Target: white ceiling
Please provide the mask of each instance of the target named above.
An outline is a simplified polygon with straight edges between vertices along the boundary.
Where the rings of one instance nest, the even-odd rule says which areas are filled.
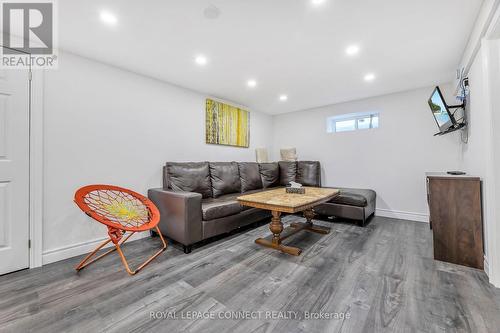
[[[458,64],[482,1],[476,0],[327,0],[320,6],[314,7],[309,0],[217,0],[207,1],[169,0],[132,1],[114,0],[59,0],[59,44],[62,49],[207,94],[247,106],[251,109],[273,114],[293,111],[415,88],[450,81]],[[101,10],[110,11],[118,17],[118,24],[114,27],[103,24],[98,17]],[[362,49],[357,57],[348,57],[345,53],[346,46],[357,43]],[[203,11],[212,4],[220,10],[219,18],[207,19]],[[206,55],[209,63],[203,68],[195,64],[194,59],[198,54]],[[368,84],[362,79],[367,72],[376,73],[376,79]],[[251,78],[257,79],[258,85],[253,89],[247,88],[246,81]],[[279,101],[279,94],[289,95],[286,102]]]

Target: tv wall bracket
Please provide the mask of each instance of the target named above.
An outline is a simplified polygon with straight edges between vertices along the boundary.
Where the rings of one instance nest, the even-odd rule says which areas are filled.
[[[465,108],[465,104],[463,103],[464,104],[456,105],[451,105],[453,106],[448,105],[446,106],[450,109],[456,109],[460,108],[464,109]]]
[[[439,136],[450,133],[456,131],[465,127],[466,125],[465,117],[461,117],[463,119],[457,122],[454,118],[454,125],[450,126],[447,130],[443,132],[439,132],[433,135],[435,136]],[[447,106],[449,110],[450,109],[461,109],[465,111],[465,103],[462,103],[464,104]],[[456,110],[452,113],[452,114],[453,119],[456,112]]]

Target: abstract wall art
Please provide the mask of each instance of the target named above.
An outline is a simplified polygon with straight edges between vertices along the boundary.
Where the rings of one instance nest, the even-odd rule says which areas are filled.
[[[206,99],[206,143],[211,144],[227,145],[249,148],[249,135],[250,113],[237,107],[220,102],[215,101],[210,99]]]

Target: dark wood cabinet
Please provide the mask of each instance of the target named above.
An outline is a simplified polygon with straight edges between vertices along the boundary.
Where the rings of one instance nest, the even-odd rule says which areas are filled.
[[[484,264],[482,212],[481,197],[481,181],[479,177],[463,176],[456,176],[445,174],[429,174],[427,176],[427,191],[430,213],[430,220],[433,233],[434,259],[461,265],[482,269]]]

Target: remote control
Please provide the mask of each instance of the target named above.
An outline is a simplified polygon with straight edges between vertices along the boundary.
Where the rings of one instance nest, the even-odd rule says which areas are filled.
[[[454,175],[465,175],[466,173],[462,171],[448,171],[447,174]]]

